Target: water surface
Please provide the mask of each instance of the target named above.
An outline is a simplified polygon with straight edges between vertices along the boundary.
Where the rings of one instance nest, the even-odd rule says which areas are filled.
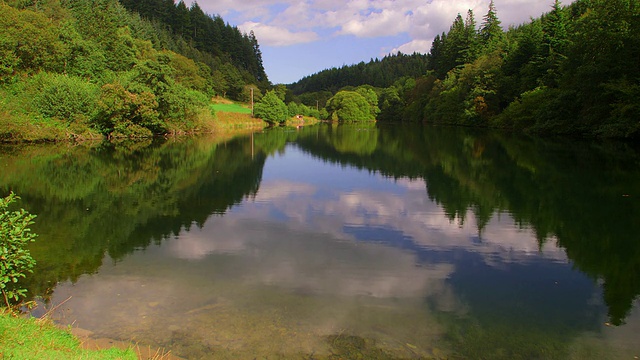
[[[640,156],[629,144],[541,140],[459,129],[406,126],[323,125],[296,130],[276,129],[224,142],[205,137],[142,143],[16,146],[0,148],[0,191],[13,190],[24,198],[21,205],[39,216],[33,228],[40,236],[31,251],[39,264],[27,282],[31,295],[50,306],[64,302],[55,314],[57,321],[92,331],[95,337],[129,340],[170,350],[172,354],[191,359],[310,358],[561,359],[631,359],[639,355],[640,309],[637,298],[640,291]]]

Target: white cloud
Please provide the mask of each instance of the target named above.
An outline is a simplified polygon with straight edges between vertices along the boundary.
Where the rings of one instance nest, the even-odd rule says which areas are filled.
[[[314,47],[305,47],[308,58],[301,62],[299,57],[292,58],[291,52],[273,49],[265,59],[265,67],[271,79],[277,83],[289,83],[309,74],[331,67],[354,63],[374,57],[382,57],[399,51],[409,54],[414,52],[427,53],[435,36],[448,30],[458,13],[465,17],[468,10],[473,10],[478,27],[487,11],[490,0],[248,0],[198,0],[199,5],[206,13],[222,15],[224,20],[246,32],[253,30],[261,46],[278,48],[313,43]],[[537,17],[550,10],[553,0],[495,0],[498,16],[505,28],[527,22],[532,17]],[[575,0],[562,0],[562,4],[566,5]]]
[[[199,5],[208,13],[233,16],[243,31],[253,26],[256,34],[260,33],[259,41],[265,45],[284,46],[318,40],[318,35],[311,29],[338,29],[335,35],[354,35],[358,37],[370,37],[391,36],[406,32],[412,41],[397,48],[419,48],[415,45],[434,39],[435,35],[447,30],[458,13],[465,15],[468,9],[473,9],[478,25],[488,8],[489,0],[464,0],[460,1],[440,0],[425,1],[421,0],[351,0],[347,1],[327,0],[308,0],[304,1],[286,0],[248,0],[240,2],[229,0],[200,0]],[[495,0],[499,18],[505,26],[526,22],[531,17],[536,17],[549,10],[552,0]],[[567,4],[572,1],[564,0]]]
[[[245,22],[237,27],[246,34],[253,30],[261,45],[272,46],[287,46],[296,44],[312,42],[318,40],[318,35],[314,32],[310,31],[300,32],[294,32],[282,27],[277,27],[255,22]]]
[[[371,37],[390,36],[405,32],[409,29],[411,18],[409,14],[399,11],[384,9],[379,12],[374,12],[349,21],[343,25],[338,34],[344,35],[349,34],[361,37]]]

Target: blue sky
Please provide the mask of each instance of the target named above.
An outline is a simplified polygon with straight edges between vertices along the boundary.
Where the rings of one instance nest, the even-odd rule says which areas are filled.
[[[490,0],[247,0],[196,0],[207,14],[218,14],[227,22],[245,32],[254,31],[259,43],[265,69],[272,83],[290,83],[328,68],[349,65],[398,52],[409,53],[417,52],[428,53],[434,36],[448,29],[458,12],[465,16],[468,9],[473,9],[477,24],[482,23],[482,17],[486,14]],[[504,27],[523,23],[550,10],[554,0],[494,0],[498,15]],[[562,0],[565,6],[573,0]]]

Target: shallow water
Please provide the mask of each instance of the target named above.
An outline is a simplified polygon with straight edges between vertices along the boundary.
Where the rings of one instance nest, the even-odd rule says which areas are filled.
[[[23,197],[23,207],[39,215],[34,230],[41,236],[31,249],[39,265],[27,285],[33,295],[50,306],[64,302],[55,313],[57,321],[92,331],[94,336],[133,341],[170,350],[172,354],[191,359],[308,358],[565,359],[633,358],[640,355],[640,309],[638,302],[640,266],[639,216],[640,172],[638,153],[627,145],[544,141],[457,129],[401,126],[319,126],[294,131],[278,129],[222,143],[204,137],[149,144],[105,144],[75,147],[3,147],[0,162],[9,165],[0,178],[0,189],[12,189]]]

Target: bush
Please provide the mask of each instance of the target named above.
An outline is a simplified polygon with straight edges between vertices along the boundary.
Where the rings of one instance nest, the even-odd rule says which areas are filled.
[[[99,93],[99,88],[95,85],[85,81],[79,77],[56,74],[44,74],[41,79],[42,83],[42,91],[34,98],[34,103],[38,111],[43,115],[50,118],[55,118],[65,120],[71,122],[79,118],[90,119],[94,116]]]
[[[208,105],[208,98],[200,91],[189,89],[179,84],[176,84],[167,91],[162,94],[160,100],[164,106],[163,111],[160,115],[166,121],[173,124],[182,123],[186,125],[193,122],[198,114]]]
[[[274,91],[268,91],[260,101],[254,105],[254,116],[271,123],[281,123],[285,122],[288,116],[288,109],[284,102],[278,97]]]
[[[155,95],[150,92],[134,93],[126,89],[122,84],[116,83],[111,83],[103,86],[98,104],[99,114],[96,118],[95,124],[102,133],[108,135],[115,131],[125,134],[129,134],[132,129],[140,127],[150,129],[149,134],[153,131],[160,132],[164,131],[164,124],[160,121],[157,109],[158,105]],[[130,126],[135,124],[137,127]]]
[[[10,211],[8,206],[20,198],[13,193],[4,198],[0,198],[0,288],[6,305],[10,307],[10,301],[18,301],[20,297],[25,296],[26,289],[17,288],[16,284],[20,278],[24,278],[27,272],[31,272],[35,262],[27,248],[28,243],[35,240],[36,234],[32,233],[28,226],[33,224],[33,219],[37,216],[29,214],[26,210],[22,209],[15,211]]]
[[[327,109],[330,114],[331,120],[338,121],[359,121],[374,120],[375,118],[371,111],[371,106],[365,97],[355,91],[340,91],[334,96],[327,101]]]

